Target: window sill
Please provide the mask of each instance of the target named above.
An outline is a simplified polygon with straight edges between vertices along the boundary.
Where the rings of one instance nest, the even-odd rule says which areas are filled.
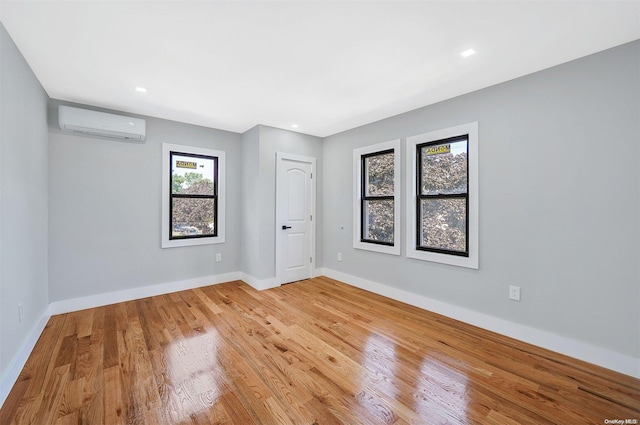
[[[358,241],[354,241],[353,248],[363,250],[376,252],[394,255],[400,255],[400,246],[397,244],[394,246],[363,242]]]

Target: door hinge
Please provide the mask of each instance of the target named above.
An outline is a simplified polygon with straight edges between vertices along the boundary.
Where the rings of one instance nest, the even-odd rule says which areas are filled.
[[[312,257],[310,257],[310,263],[312,263]]]
[[[310,215],[310,221],[312,221],[312,215]]]
[[[312,180],[313,176],[313,173],[310,173],[310,177]]]

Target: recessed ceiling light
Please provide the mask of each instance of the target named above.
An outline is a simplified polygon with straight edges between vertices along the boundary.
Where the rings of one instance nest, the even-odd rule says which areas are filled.
[[[461,56],[465,58],[475,54],[476,53],[474,49],[468,49],[462,52],[461,51]]]
[[[291,128],[298,128],[298,125],[297,124],[293,124],[292,123]]]
[[[138,92],[145,93],[147,92],[147,89],[143,87],[139,87],[139,86],[134,89]]]

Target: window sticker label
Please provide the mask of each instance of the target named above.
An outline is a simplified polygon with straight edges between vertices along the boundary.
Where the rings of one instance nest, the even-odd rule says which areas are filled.
[[[428,156],[432,155],[436,155],[449,153],[451,152],[451,148],[450,144],[445,144],[447,145],[442,145],[429,147],[425,148],[425,152]]]
[[[197,169],[197,164],[196,162],[184,161],[177,160],[176,163],[176,167],[181,168],[193,169]]]

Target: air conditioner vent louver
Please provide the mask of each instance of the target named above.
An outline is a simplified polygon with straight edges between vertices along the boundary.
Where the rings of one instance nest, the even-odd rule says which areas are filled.
[[[146,122],[142,119],[89,110],[60,105],[58,110],[59,126],[64,131],[91,136],[95,136],[127,141],[138,142],[143,142],[146,137]]]

